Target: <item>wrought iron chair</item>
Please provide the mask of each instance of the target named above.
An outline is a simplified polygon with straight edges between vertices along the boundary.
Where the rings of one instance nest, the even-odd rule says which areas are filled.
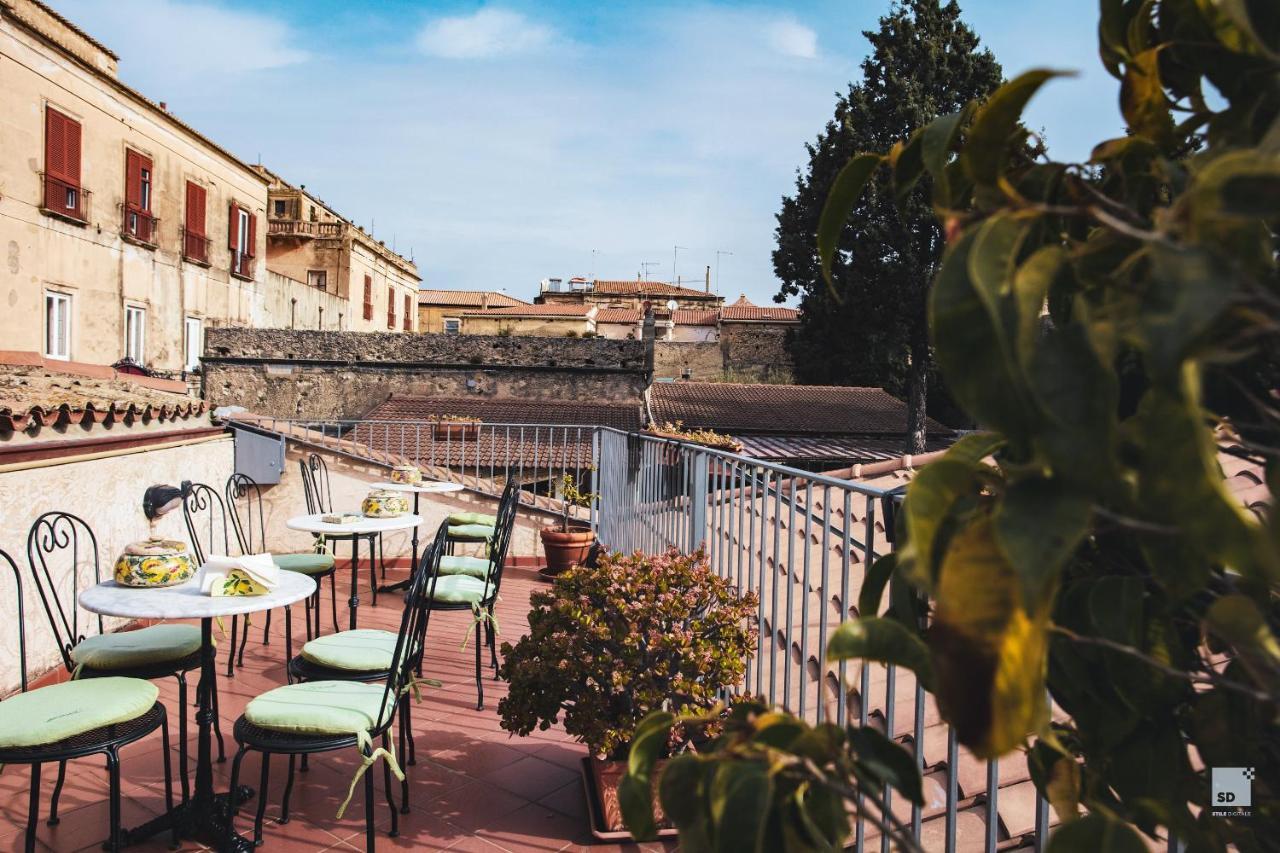
[[[58,790],[63,783],[66,761],[97,754],[105,755],[109,778],[109,832],[105,847],[114,852],[121,848],[121,813],[120,748],[137,741],[156,730],[161,729],[166,807],[173,809],[172,780],[166,708],[157,700],[158,689],[146,679],[119,677],[76,680],[28,690],[22,583],[18,567],[8,554],[0,549],[0,567],[7,564],[14,578],[18,637],[20,692],[0,702],[0,765],[30,764],[29,807],[23,850],[32,853],[36,848],[36,828],[39,816],[42,764],[55,761],[59,763]],[[57,825],[56,802],[52,807],[49,825]]]
[[[183,499],[183,513],[191,544],[197,560],[201,564],[213,555],[230,555],[233,529],[229,520],[226,503],[214,488],[204,483],[193,483]],[[244,636],[239,638],[239,646],[237,651],[237,641],[239,626],[239,616],[232,616],[226,676],[233,679],[235,665],[243,666],[243,658],[248,635],[249,617],[245,617]]]
[[[108,677],[129,677],[147,680],[172,676],[178,683],[180,779],[183,803],[189,798],[187,721],[188,711],[186,674],[201,668],[200,628],[183,624],[162,624],[122,633],[106,633],[102,615],[93,617],[83,626],[76,598],[82,586],[101,582],[98,543],[88,523],[71,513],[56,511],[42,514],[35,520],[28,534],[27,551],[30,570],[64,664],[75,680]],[[50,825],[57,825],[57,805],[65,779],[65,765],[60,765],[51,801]],[[58,578],[65,573],[71,579],[71,606],[65,605],[59,594]],[[220,760],[225,760],[225,750],[216,716],[214,722]],[[209,700],[216,711],[218,699],[215,684]],[[87,635],[85,629],[96,622],[97,634]]]
[[[264,515],[261,488],[252,478],[240,473],[233,473],[226,483],[226,500],[236,540],[243,554],[263,553],[269,551],[266,543]],[[307,640],[320,634],[321,583],[326,576],[330,579],[334,619],[337,619],[336,572],[333,556],[326,553],[273,554],[273,558],[280,569],[308,575],[316,581],[316,591],[312,597],[304,601]],[[291,610],[286,607],[286,661],[292,658]],[[271,624],[271,611],[267,611],[262,643],[268,644]],[[312,620],[313,604],[315,617],[313,634]]]
[[[372,775],[366,772],[378,757],[384,758],[384,790],[391,817],[390,836],[399,834],[399,815],[392,790],[392,772],[404,779],[402,771],[395,765],[390,733],[405,692],[412,687],[416,658],[422,652],[425,628],[423,593],[428,571],[415,571],[405,598],[406,602],[387,674],[382,684],[345,680],[306,681],[277,688],[252,699],[235,725],[234,736],[239,746],[231,767],[231,792],[237,790],[242,759],[250,749],[262,753],[259,801],[255,819],[253,844],[261,844],[269,779],[270,758],[275,754],[290,756],[290,774],[285,793],[281,823],[288,820],[287,804],[293,778],[294,758],[357,746],[363,762],[351,786],[364,776],[366,849],[375,850],[374,783]],[[230,846],[237,803],[233,794],[230,804],[227,841]],[[422,558],[429,565],[439,549],[432,546]],[[382,747],[373,747],[376,739]]]
[[[304,489],[304,496],[308,513],[313,514],[334,512],[330,478],[326,463],[323,457],[315,453],[311,453],[299,461]],[[373,605],[376,607],[379,583],[378,565],[382,566],[381,572],[384,579],[386,574],[381,534],[376,533],[342,536],[328,536],[327,539],[347,539],[354,540],[358,538],[368,540],[370,557],[369,562]],[[335,605],[334,616],[334,632],[340,631]]]
[[[427,624],[433,611],[471,610],[478,625],[483,622],[485,644],[489,647],[492,668],[497,671],[496,634],[494,627],[494,611],[501,585],[508,549],[513,531],[519,499],[520,485],[514,479],[507,483],[499,503],[493,537],[488,547],[489,566],[483,577],[456,571],[446,574],[444,568],[432,575],[426,593]],[[478,699],[477,710],[483,710],[482,656],[480,632],[477,629],[475,668]]]
[[[357,629],[332,634],[307,643],[300,654],[290,661],[288,671],[290,683],[329,680],[350,680],[368,683],[384,681],[389,675],[397,634],[377,629]],[[399,721],[399,749],[408,766],[416,764],[416,745],[413,737],[409,695],[401,696],[402,705]],[[421,556],[410,579],[410,586],[417,574],[425,572],[429,575],[437,570],[445,545],[445,526],[442,525],[433,542]],[[414,668],[418,676],[422,675],[423,647],[419,644],[411,650]],[[292,786],[293,763],[291,759],[289,786],[286,790],[282,822],[288,819],[288,792]],[[406,780],[402,785],[402,813],[408,813],[408,785]],[[305,755],[302,770],[306,769]]]

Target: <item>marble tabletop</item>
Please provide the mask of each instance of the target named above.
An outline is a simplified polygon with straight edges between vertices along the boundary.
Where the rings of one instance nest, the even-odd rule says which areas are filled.
[[[439,481],[424,481],[417,484],[382,482],[374,484],[373,488],[402,492],[423,494],[432,493],[444,494],[460,491],[465,488],[461,484]]]
[[[353,534],[367,534],[389,532],[417,527],[424,521],[420,515],[408,514],[393,518],[374,518],[360,517],[355,521],[344,524],[327,523],[321,520],[325,514],[311,514],[291,518],[285,523],[288,528],[305,532],[338,536],[349,536]]]
[[[160,588],[140,588],[123,586],[111,581],[105,581],[81,591],[78,597],[80,606],[91,612],[109,616],[140,619],[179,619],[224,617],[273,609],[301,601],[315,592],[315,582],[311,577],[295,572],[280,572],[278,585],[268,594],[253,596],[232,596],[214,597],[201,592],[199,576],[184,584]]]

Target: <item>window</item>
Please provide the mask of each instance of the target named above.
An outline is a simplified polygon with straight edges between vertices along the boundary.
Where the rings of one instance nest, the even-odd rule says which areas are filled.
[[[460,334],[460,319],[456,318],[443,318],[443,330],[445,334]]]
[[[406,332],[412,332],[412,300],[410,295],[406,294],[403,298],[403,330]]]
[[[309,270],[307,274],[309,285],[321,290],[327,290],[327,272],[324,270]]]
[[[49,106],[46,111],[45,194],[44,209],[82,222],[87,218],[84,201],[85,192],[81,186],[81,124]]]
[[[189,372],[197,370],[200,366],[200,359],[203,349],[203,332],[201,319],[192,317],[186,317],[184,327],[184,346],[185,360],[184,369]]]
[[[389,287],[387,291],[387,329],[395,330],[396,325],[395,302],[395,293],[394,289]]]
[[[256,217],[247,209],[233,202],[229,208],[229,245],[232,255],[231,273],[243,278],[253,278],[253,261],[256,244]]]
[[[371,275],[364,275],[363,303],[363,316],[364,320],[368,321],[372,320],[373,312],[372,279]]]
[[[156,221],[151,212],[152,196],[152,160],[132,150],[126,152],[126,183],[124,220],[123,227],[126,234],[142,242],[150,244],[154,242]]]
[[[141,307],[125,305],[125,339],[124,356],[139,365],[144,364],[144,358],[146,311]]]
[[[205,188],[189,180],[186,185],[186,199],[183,254],[186,259],[203,264],[208,264],[208,240],[206,236],[206,220],[207,192]]]
[[[273,213],[276,218],[285,218],[287,215],[288,201],[283,199],[277,199],[273,201]]]
[[[63,293],[47,291],[45,295],[45,341],[44,354],[49,358],[68,360],[70,355],[71,296]]]

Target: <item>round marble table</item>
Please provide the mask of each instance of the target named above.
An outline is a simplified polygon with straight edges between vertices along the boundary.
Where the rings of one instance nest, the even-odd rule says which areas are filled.
[[[162,588],[131,588],[108,581],[86,588],[77,596],[78,604],[86,610],[103,615],[137,619],[201,619],[201,676],[197,689],[197,710],[198,745],[195,787],[190,800],[140,826],[125,832],[125,845],[134,844],[159,834],[176,830],[178,836],[203,842],[221,850],[253,851],[253,842],[232,832],[230,848],[226,846],[227,795],[214,794],[212,765],[213,687],[216,678],[211,624],[215,618],[240,615],[291,605],[313,594],[317,585],[311,577],[297,573],[281,571],[278,584],[271,592],[263,595],[215,597],[200,592],[199,577],[184,584]],[[236,802],[241,803],[255,794],[251,788],[239,787]]]
[[[384,482],[374,484],[373,488],[413,494],[413,514],[420,514],[419,498],[423,494],[445,494],[461,491],[465,488],[460,484],[442,481],[426,480],[415,484]],[[419,530],[416,526],[413,530],[411,543],[412,557],[409,576],[418,563],[419,551]],[[379,592],[388,592],[408,589],[409,577],[398,582],[380,587]]]
[[[408,514],[393,518],[368,518],[361,516],[351,522],[340,524],[322,521],[325,514],[316,513],[294,517],[285,522],[288,528],[324,536],[331,539],[350,539],[352,544],[352,566],[351,596],[349,602],[349,626],[352,631],[357,628],[359,556],[359,544],[360,538],[378,534],[416,528],[424,521],[420,515]]]

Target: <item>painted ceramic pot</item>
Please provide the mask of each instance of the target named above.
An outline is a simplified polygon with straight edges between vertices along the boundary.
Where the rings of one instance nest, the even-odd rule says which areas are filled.
[[[390,476],[390,481],[394,483],[414,485],[421,483],[423,479],[422,473],[416,466],[406,465],[401,466],[395,466],[392,470]]]
[[[390,490],[381,489],[371,491],[364,499],[362,503],[362,512],[365,517],[374,518],[394,518],[407,514],[410,510],[408,498],[404,495]]]
[[[148,539],[128,545],[115,563],[114,572],[115,581],[119,584],[132,587],[166,587],[186,582],[194,576],[197,568],[185,543],[176,540]]]

